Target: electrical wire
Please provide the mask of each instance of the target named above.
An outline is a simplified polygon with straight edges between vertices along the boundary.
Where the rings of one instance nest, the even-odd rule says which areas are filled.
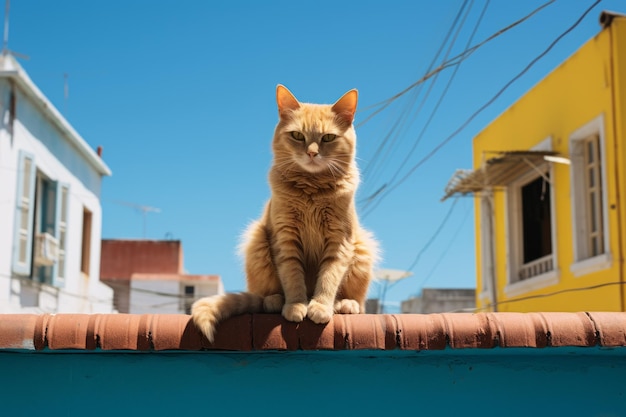
[[[456,43],[474,4],[473,0],[469,4],[465,11],[463,10],[467,4],[465,1],[447,35],[443,45],[450,41],[446,52],[443,57],[444,62],[449,56]],[[408,116],[414,116],[408,122],[408,126],[412,125],[421,113],[439,79],[440,73],[437,73],[428,87],[415,111],[412,110],[416,100],[417,96],[411,105],[404,108],[403,114],[402,127],[406,124]],[[421,137],[433,118],[436,109],[431,112],[431,116],[422,130],[422,134],[417,141],[414,141],[411,149],[408,154],[405,154],[404,159],[400,167],[398,167],[390,182],[393,182],[401,169],[407,162],[419,143]],[[396,141],[395,140],[387,148],[384,158],[380,161],[379,168],[382,170],[387,163],[388,156],[392,153],[392,148]],[[452,77],[449,80],[438,102],[440,104],[460,66],[457,66]],[[439,51],[434,58],[431,67],[433,66],[439,55],[443,51],[441,47]],[[398,130],[395,139],[399,137],[402,131]],[[368,200],[366,200],[363,209],[367,208]],[[456,28],[453,35],[451,31],[455,26]],[[376,178],[376,176],[373,172],[370,176]],[[363,218],[367,217],[367,213],[363,213]],[[467,47],[471,43],[471,39],[466,46]],[[421,91],[422,84],[418,90]],[[395,130],[395,125],[391,130]],[[366,171],[363,175],[368,175]],[[476,24],[474,34],[477,27]]]
[[[475,312],[486,311],[492,309],[493,307],[522,301],[526,301],[536,299],[553,297],[554,296],[573,292],[577,292],[586,291],[613,286],[621,286],[626,285],[626,282],[617,281],[619,282],[612,282],[594,285],[583,287],[572,288],[560,290],[548,293],[531,295],[522,297],[514,298],[506,300],[499,301],[494,304],[491,303],[484,307],[480,308],[476,308],[469,310]]]
[[[112,302],[113,298],[101,298],[88,295],[78,294],[70,292],[60,287],[56,287],[46,283],[38,282],[36,279],[17,275],[9,275],[0,273],[0,277],[17,280],[28,285],[32,285],[49,295],[55,296],[59,294],[83,300],[89,302],[99,304],[107,304]]]
[[[82,301],[98,305],[102,305],[114,307],[115,301],[115,295],[111,298],[101,298],[90,295],[72,293],[61,287],[56,287],[46,283],[39,282],[32,278],[16,275],[0,274],[0,277],[7,278],[13,280],[17,280],[26,285],[32,286],[42,292],[51,296],[56,297],[60,295],[67,296],[78,299]],[[192,301],[198,297],[195,296],[178,294],[146,289],[129,287],[130,292],[137,292],[168,298],[173,301],[167,301],[159,303],[147,305],[140,305],[134,302],[132,307],[141,308],[159,308],[178,303],[181,301]],[[32,308],[40,313],[54,313],[58,311],[54,309],[44,309],[37,305]],[[102,284],[106,285],[106,283],[100,280]]]
[[[403,160],[394,173],[391,179],[387,183],[394,183],[404,167],[408,162],[415,151],[418,145],[424,137],[426,131],[430,125],[438,111],[461,66],[457,65],[454,69],[443,90],[421,130],[408,153],[405,156]],[[485,3],[480,15],[474,26],[474,28],[467,41],[465,48],[467,50],[473,39],[486,13],[490,1],[488,0]],[[434,80],[430,85],[429,91],[435,84]],[[450,46],[448,53],[450,52],[454,42]],[[457,33],[457,37],[460,31],[460,27]],[[368,213],[364,213],[364,217],[366,217]],[[367,206],[365,204],[364,210]]]
[[[374,116],[386,108],[394,101],[412,89],[428,80],[438,73],[448,68],[458,64],[470,56],[478,49],[487,43],[529,19],[544,8],[555,2],[557,0],[549,0],[525,16],[499,30],[482,41],[452,58],[444,62],[438,67],[433,70],[429,71],[421,78],[398,93],[382,101],[363,108],[359,111],[366,111],[377,107],[381,107],[356,126],[361,126],[370,120]]]
[[[420,88],[414,91],[410,106],[406,106],[398,119],[393,125],[391,129],[385,136],[379,145],[373,157],[363,169],[363,174],[374,177],[375,176],[374,169],[377,165],[382,167],[383,163],[377,163],[381,158],[385,160],[392,146],[387,146],[394,132],[401,123],[402,120],[409,116],[410,110],[417,100],[417,98],[421,92],[421,84]],[[427,72],[431,72],[444,48],[452,35],[454,29],[458,24],[458,23],[469,0],[465,0],[461,5],[441,44],[428,67]],[[357,128],[364,124],[368,119],[356,125]],[[385,148],[387,148],[387,152],[382,153]],[[395,137],[397,140],[397,135]]]
[[[447,144],[469,125],[476,117],[496,101],[509,87],[526,73],[558,43],[562,39],[580,24],[590,11],[602,1],[596,0],[589,8],[585,10],[577,20],[554,40],[550,44],[546,49],[533,59],[531,60],[529,64],[510,80],[493,96],[477,110],[451,134],[434,147],[430,152],[419,161],[400,179],[394,184],[389,185],[383,190],[378,191],[376,199],[372,208],[370,208],[370,212],[374,210],[387,195],[396,189],[403,183],[421,166],[435,155]]]
[[[453,244],[456,240],[460,234],[460,233],[463,228],[471,210],[467,209],[461,223],[455,232],[444,250],[422,282],[419,286],[420,289],[422,289],[433,275],[442,261],[445,259]]]
[[[418,262],[420,258],[426,251],[439,235],[448,221],[459,199],[460,198],[456,197],[442,221],[428,241],[424,245],[417,254],[414,260],[410,266],[406,271],[413,271]]]

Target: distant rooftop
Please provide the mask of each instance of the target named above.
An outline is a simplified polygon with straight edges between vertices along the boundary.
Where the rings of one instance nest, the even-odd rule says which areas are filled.
[[[134,274],[161,274],[180,275],[184,274],[183,255],[182,244],[180,240],[110,239],[103,239],[101,246],[101,268],[100,275],[102,280],[130,280]]]

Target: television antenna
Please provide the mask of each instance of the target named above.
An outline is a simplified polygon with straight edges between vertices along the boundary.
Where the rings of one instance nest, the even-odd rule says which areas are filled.
[[[141,213],[143,218],[143,238],[146,239],[147,214],[150,212],[159,213],[162,211],[158,208],[132,203],[130,202],[122,201],[114,201],[114,203],[121,205],[127,206],[133,208]]]
[[[9,20],[10,4],[10,0],[5,0],[4,28],[3,34],[2,57],[10,54],[23,59],[29,59],[29,56],[13,51],[9,50],[8,46],[9,34]]]
[[[381,290],[380,288],[379,297],[378,314],[384,314],[384,309],[385,297],[388,289],[403,279],[413,275],[413,273],[409,271],[398,270],[390,269],[380,269],[375,271],[375,275],[374,280],[379,282],[382,281],[383,283]]]

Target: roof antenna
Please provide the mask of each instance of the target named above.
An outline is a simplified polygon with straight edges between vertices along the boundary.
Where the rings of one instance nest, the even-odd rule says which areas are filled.
[[[134,208],[142,213],[143,219],[143,238],[146,239],[146,221],[147,213],[150,212],[160,213],[162,211],[158,208],[141,205],[129,202],[123,201],[112,201],[113,203],[123,205]]]
[[[2,56],[13,55],[20,58],[28,60],[29,58],[28,56],[17,52],[9,50],[8,46],[9,32],[9,20],[10,4],[10,0],[5,0],[4,28],[3,39]]]
[[[2,54],[3,56],[7,55],[9,51],[8,48],[9,23],[9,22],[10,0],[5,0],[5,15],[4,26],[3,45]]]

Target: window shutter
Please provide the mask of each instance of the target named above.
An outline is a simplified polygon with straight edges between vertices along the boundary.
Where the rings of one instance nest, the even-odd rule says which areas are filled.
[[[65,284],[67,271],[66,266],[67,227],[69,195],[69,184],[56,182],[56,209],[55,211],[56,217],[54,234],[58,242],[58,249],[57,251],[58,257],[53,270],[53,280],[52,285],[59,287],[63,287]]]
[[[31,274],[34,219],[34,208],[36,169],[34,158],[32,154],[20,150],[19,157],[17,179],[17,190],[14,241],[13,260],[13,272],[20,275],[30,276]]]

